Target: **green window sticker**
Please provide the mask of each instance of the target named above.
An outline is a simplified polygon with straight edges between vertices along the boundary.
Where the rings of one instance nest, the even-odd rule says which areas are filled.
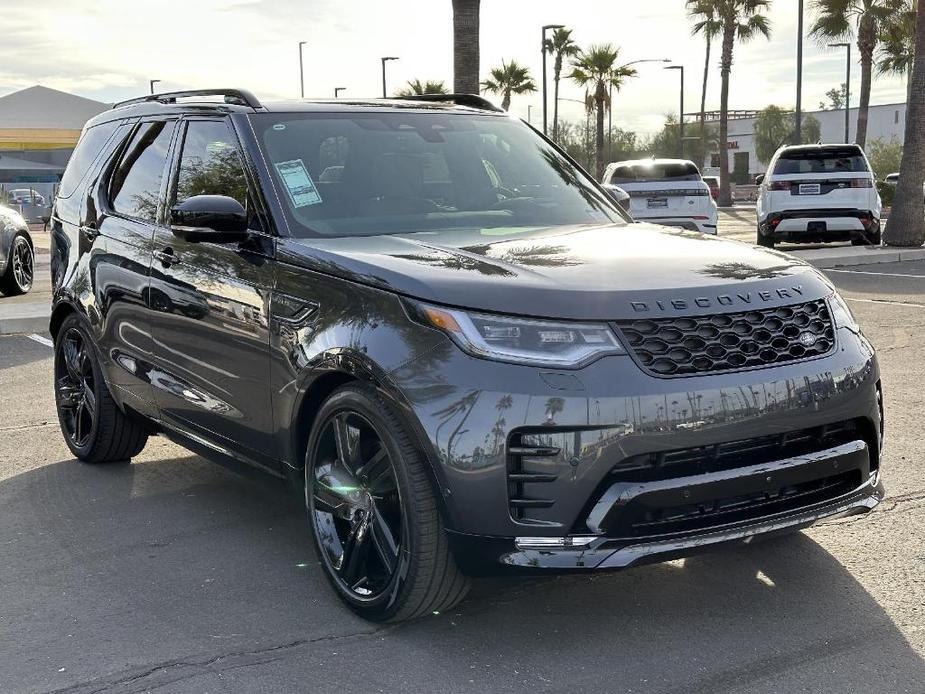
[[[275,163],[276,169],[286,188],[294,207],[299,208],[321,203],[322,199],[304,164],[301,159]]]

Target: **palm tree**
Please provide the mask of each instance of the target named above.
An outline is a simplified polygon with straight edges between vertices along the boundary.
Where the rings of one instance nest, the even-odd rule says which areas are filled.
[[[701,98],[700,138],[702,151],[707,152],[707,141],[705,111],[712,42],[720,33],[722,26],[718,18],[721,2],[717,0],[687,0],[686,5],[689,18],[695,22],[692,28],[692,35],[700,34],[704,36],[706,45]]]
[[[559,28],[554,30],[551,38],[545,40],[544,47],[545,52],[554,56],[554,67],[553,71],[554,87],[554,98],[552,139],[558,142],[558,104],[559,86],[564,57],[572,57],[578,54],[580,48],[571,38],[572,30],[565,28]]]
[[[922,191],[925,180],[925,0],[917,0],[918,8],[914,33],[915,49],[910,82],[912,99],[907,103],[907,107],[903,155],[893,208],[884,235],[885,244],[900,246],[921,246],[925,241],[925,208]]]
[[[810,31],[811,35],[823,42],[834,40],[840,41],[850,38],[856,33],[861,65],[861,80],[856,135],[855,142],[863,148],[866,143],[866,138],[874,53],[877,48],[881,33],[890,23],[895,14],[900,11],[902,0],[814,0],[813,4],[817,14],[816,19]]]
[[[512,60],[508,63],[503,60],[500,68],[495,68],[490,71],[490,77],[482,83],[482,91],[498,94],[502,96],[502,107],[506,112],[510,106],[512,94],[522,94],[536,91],[536,86],[529,73],[529,69]]]
[[[479,90],[479,22],[480,0],[452,0],[454,29],[454,84],[453,89],[455,93],[477,94]]]
[[[729,84],[733,58],[733,52],[736,40],[744,43],[760,35],[770,38],[770,20],[760,12],[770,9],[771,0],[719,0],[718,8],[722,39],[721,70],[721,94],[719,134],[720,164],[720,188],[719,205],[729,206],[732,202],[729,177],[728,136],[728,116]]]
[[[915,41],[916,12],[913,6],[913,0],[905,0],[904,5],[881,30],[877,61],[876,66],[879,74],[893,74],[907,77],[907,104],[911,99],[911,74],[914,57]]]
[[[409,96],[431,94],[447,94],[448,90],[445,86],[443,81],[432,81],[428,80],[424,82],[418,79],[407,81],[407,87],[400,89],[395,93],[399,96]]]
[[[587,51],[581,50],[573,61],[569,78],[586,88],[585,102],[589,113],[593,110],[596,116],[596,137],[595,141],[596,157],[595,174],[598,179],[602,177],[604,169],[604,117],[606,110],[610,108],[609,88],[613,86],[618,92],[626,78],[636,76],[636,71],[632,68],[617,65],[619,49],[608,43],[591,45]]]

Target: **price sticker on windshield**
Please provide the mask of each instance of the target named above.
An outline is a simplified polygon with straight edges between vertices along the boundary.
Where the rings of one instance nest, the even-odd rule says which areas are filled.
[[[294,207],[298,208],[322,203],[322,199],[304,164],[301,159],[275,163],[276,168],[286,188]]]

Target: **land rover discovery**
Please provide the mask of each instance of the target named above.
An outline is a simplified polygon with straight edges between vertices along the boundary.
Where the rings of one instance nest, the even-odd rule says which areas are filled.
[[[209,458],[250,463],[289,482],[302,496],[320,567],[341,599],[367,619],[395,621],[447,609],[464,597],[471,575],[498,572],[584,572],[621,568],[811,525],[820,519],[868,511],[881,500],[882,391],[875,352],[827,278],[791,256],[680,229],[631,224],[604,189],[553,143],[477,96],[454,95],[406,100],[261,102],[243,89],[159,94],[123,103],[89,121],[64,176],[52,215],[54,385],[61,430],[75,457],[92,464],[136,457],[150,435],[161,434]]]

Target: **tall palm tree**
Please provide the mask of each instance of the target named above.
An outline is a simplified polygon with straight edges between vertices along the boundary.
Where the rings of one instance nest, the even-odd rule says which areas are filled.
[[[720,164],[720,188],[719,205],[730,206],[732,202],[729,177],[728,136],[728,115],[729,85],[735,44],[737,40],[744,43],[759,35],[770,38],[770,20],[760,12],[770,9],[771,0],[719,0],[718,9],[718,17],[721,24],[722,49],[720,66],[721,70],[721,93],[719,134]]]
[[[609,88],[620,89],[627,78],[635,76],[636,72],[633,68],[617,65],[619,49],[608,43],[591,45],[587,50],[580,51],[572,62],[572,69],[568,77],[586,89],[585,103],[589,113],[593,110],[596,117],[595,150],[595,174],[599,180],[604,172],[604,114],[610,107]]]
[[[861,79],[856,135],[855,142],[863,148],[866,143],[867,126],[874,54],[879,42],[881,31],[890,24],[893,17],[901,8],[902,0],[813,0],[813,5],[816,12],[816,19],[810,31],[811,35],[823,42],[848,39],[856,34],[861,66]]]
[[[498,94],[502,96],[502,107],[506,112],[510,106],[512,94],[522,94],[536,91],[536,86],[530,74],[528,68],[519,64],[515,61],[506,62],[502,60],[502,67],[491,69],[489,78],[482,83],[482,91]]]
[[[552,139],[558,142],[558,104],[559,86],[564,58],[578,55],[579,47],[571,38],[572,30],[565,28],[559,28],[554,30],[552,37],[545,40],[544,47],[545,52],[554,56],[554,67],[553,71],[554,87],[554,98]]]
[[[892,74],[905,76],[907,83],[907,104],[911,97],[911,72],[914,59],[915,43],[916,12],[912,0],[905,0],[904,5],[881,30],[876,66],[879,74]]]
[[[407,87],[399,89],[396,93],[399,96],[407,96],[431,94],[447,94],[448,90],[445,86],[443,81],[434,81],[428,80],[422,83],[420,79],[415,79],[407,82]]]
[[[453,89],[455,93],[477,94],[479,90],[479,22],[480,0],[452,0],[454,28],[454,84]]]
[[[705,110],[710,63],[712,42],[720,33],[722,26],[719,18],[720,0],[687,0],[686,5],[689,18],[693,20],[692,35],[700,34],[704,36],[706,46],[702,86],[700,128],[701,150],[707,152],[707,141]]]
[[[922,192],[925,179],[925,0],[917,0],[918,9],[915,27],[915,51],[911,74],[911,97],[907,107],[903,155],[893,208],[883,238],[888,245],[907,246],[919,246],[925,243],[925,206]]]

